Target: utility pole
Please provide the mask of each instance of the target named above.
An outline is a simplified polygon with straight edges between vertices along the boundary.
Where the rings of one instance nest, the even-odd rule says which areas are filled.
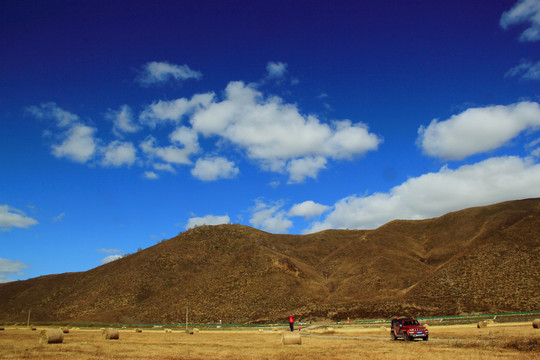
[[[188,306],[186,306],[186,333],[188,330]]]
[[[30,320],[31,309],[29,309],[28,316],[27,324],[27,328],[29,328],[29,324]]]

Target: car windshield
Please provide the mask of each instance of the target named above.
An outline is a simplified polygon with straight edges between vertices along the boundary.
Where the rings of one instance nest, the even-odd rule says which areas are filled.
[[[416,320],[406,320],[405,322],[404,320],[404,325],[407,326],[415,325],[419,325],[418,321]]]

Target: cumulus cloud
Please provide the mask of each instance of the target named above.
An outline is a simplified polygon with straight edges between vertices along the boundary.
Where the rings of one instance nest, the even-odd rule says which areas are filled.
[[[349,120],[335,121],[330,124],[324,123],[314,116],[301,114],[295,105],[283,103],[282,99],[278,97],[263,98],[262,93],[241,82],[230,82],[225,91],[225,100],[218,102],[214,102],[208,106],[197,110],[191,118],[193,128],[205,136],[218,136],[246,151],[249,158],[257,160],[263,168],[273,171],[290,173],[292,183],[307,177],[316,177],[318,171],[324,167],[326,158],[339,159],[351,159],[355,156],[362,155],[371,150],[376,150],[381,139],[368,131],[367,126],[361,123],[353,123]],[[303,162],[297,161],[304,158]]]
[[[154,61],[148,63],[143,66],[143,69],[138,78],[139,82],[144,85],[148,85],[167,82],[172,79],[177,80],[198,79],[202,77],[202,73],[191,69],[188,65],[177,65],[166,62],[158,62]]]
[[[123,255],[111,255],[104,258],[100,261],[101,264],[105,264],[119,259],[123,257]]]
[[[188,147],[179,148],[179,147],[172,145],[161,147],[156,145],[157,140],[153,136],[149,136],[139,145],[145,154],[151,158],[157,158],[168,163],[188,165],[192,163],[190,156],[199,149],[195,149]]]
[[[329,206],[323,205],[310,200],[309,201],[305,201],[301,203],[296,204],[292,206],[288,213],[289,216],[298,216],[303,217],[307,219],[322,215],[324,213],[330,210],[332,208]]]
[[[188,220],[188,224],[186,225],[186,229],[190,229],[198,226],[205,225],[213,225],[228,224],[230,223],[230,219],[228,215],[219,216],[211,215],[205,215],[207,216],[199,217],[193,217]]]
[[[22,211],[7,205],[0,205],[0,229],[3,231],[8,231],[14,227],[27,229],[26,228],[38,224],[36,220],[28,216]]]
[[[207,106],[211,104],[215,96],[213,93],[208,93],[204,94],[195,94],[191,99],[181,98],[175,100],[167,101],[160,100],[145,107],[139,116],[140,122],[152,128],[159,124],[173,123],[178,124],[184,116],[192,113],[197,110],[206,108]]]
[[[0,258],[0,283],[4,283],[9,282],[15,280],[11,277],[16,276],[23,276],[25,275],[21,270],[28,268],[29,266],[25,264],[20,261],[15,261],[7,259]]]
[[[228,179],[236,177],[239,172],[239,170],[234,163],[222,157],[208,157],[203,159],[201,158],[196,161],[195,166],[191,171],[191,173],[194,177],[204,181],[213,181],[222,178]]]
[[[528,27],[520,36],[520,41],[535,41],[540,40],[540,1],[536,0],[519,0],[511,9],[503,13],[500,20],[500,26],[505,29],[512,25],[523,23],[528,23]]]
[[[285,74],[287,70],[287,64],[282,62],[268,62],[266,69],[268,78],[272,78],[277,79],[284,77]]]
[[[64,140],[59,144],[52,146],[53,150],[52,152],[54,156],[60,158],[64,157],[76,162],[85,163],[93,157],[95,153],[97,145],[94,135],[96,129],[82,124],[78,124],[71,127],[63,136]]]
[[[540,125],[540,107],[538,103],[532,102],[521,102],[507,106],[492,106],[481,108],[472,108],[443,121],[433,120],[427,128],[420,126],[418,142],[425,154],[447,160],[461,160],[471,155],[490,151],[498,148],[526,129],[537,129]]]
[[[135,162],[136,158],[136,150],[134,146],[131,142],[127,142],[113,141],[108,146],[103,149],[104,153],[104,157],[102,163],[104,166],[108,166],[119,167],[123,165],[131,165]]]
[[[141,128],[134,120],[133,113],[131,109],[128,105],[122,105],[119,110],[109,110],[106,115],[109,120],[113,121],[113,133],[118,137],[122,137],[126,134],[134,133],[140,130]]]
[[[152,180],[155,180],[159,178],[159,175],[156,173],[152,171],[145,171],[143,175],[144,178]]]
[[[536,163],[530,158],[508,157],[493,158],[471,165],[465,165],[454,170],[444,166],[439,172],[425,174],[415,178],[411,178],[402,184],[393,188],[387,193],[377,193],[367,196],[350,196],[340,200],[334,205],[334,209],[323,221],[314,223],[306,232],[314,232],[330,228],[373,229],[393,219],[422,219],[440,216],[446,213],[474,206],[481,206],[508,200],[536,197],[540,196],[540,164]]]
[[[294,224],[287,217],[287,213],[282,209],[283,205],[281,202],[271,204],[267,204],[261,201],[257,201],[256,204],[252,210],[252,216],[249,222],[254,226],[268,232],[275,233],[286,233],[289,228]]]
[[[508,71],[505,75],[505,77],[519,77],[526,80],[540,80],[540,61],[533,63],[530,61],[523,61],[518,65]]]

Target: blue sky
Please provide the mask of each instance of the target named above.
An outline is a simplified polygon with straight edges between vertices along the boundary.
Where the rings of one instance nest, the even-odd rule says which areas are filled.
[[[500,1],[158,1],[88,1],[2,1],[0,13],[0,282],[56,273],[83,271],[152,245],[200,224],[241,223],[273,233],[303,234],[331,228],[372,229],[394,219],[425,219],[473,206],[540,196],[540,0]]]

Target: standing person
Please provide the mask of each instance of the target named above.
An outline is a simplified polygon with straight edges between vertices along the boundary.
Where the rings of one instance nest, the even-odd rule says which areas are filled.
[[[294,315],[292,314],[291,313],[288,317],[288,319],[291,333],[293,330],[294,332]]]

